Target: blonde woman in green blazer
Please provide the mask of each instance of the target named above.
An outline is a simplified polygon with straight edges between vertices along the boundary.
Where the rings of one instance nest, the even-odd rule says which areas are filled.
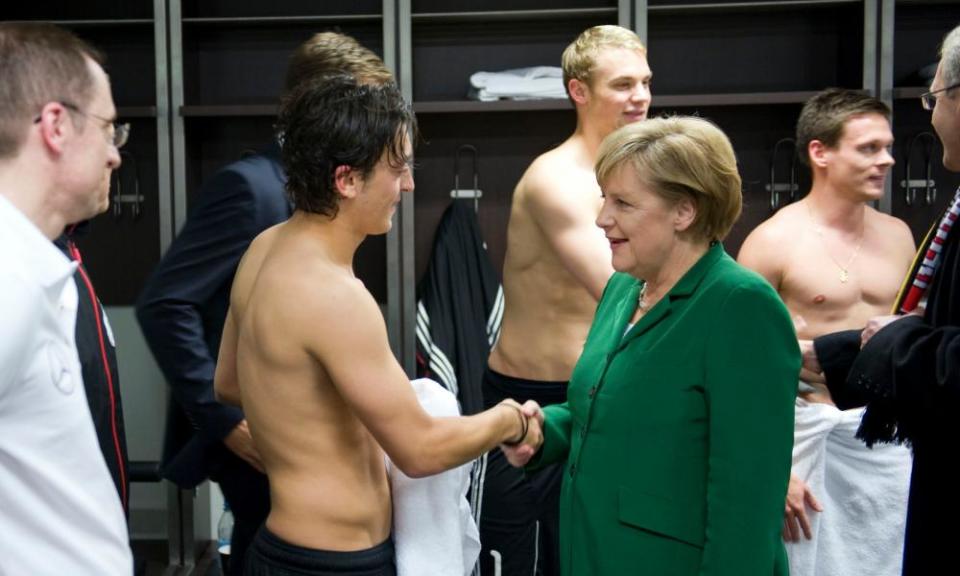
[[[602,143],[596,170],[605,201],[597,222],[610,241],[616,273],[608,283],[568,389],[568,402],[544,409],[544,439],[528,464],[530,448],[504,448],[514,465],[538,466],[566,460],[560,515],[562,576],[686,575],[765,576],[788,574],[781,532],[785,494],[790,470],[794,405],[800,357],[792,322],[775,291],[759,276],[735,263],[719,244],[741,212],[741,184],[732,147],[721,130],[703,119],[673,116],[621,127]]]

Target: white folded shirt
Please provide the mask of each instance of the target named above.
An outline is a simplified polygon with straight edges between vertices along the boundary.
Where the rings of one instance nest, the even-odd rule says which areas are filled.
[[[567,98],[562,77],[562,69],[558,67],[542,66],[513,69],[496,72],[477,72],[470,76],[470,97],[482,101],[489,101],[501,99],[511,99],[515,100],[553,98]]]

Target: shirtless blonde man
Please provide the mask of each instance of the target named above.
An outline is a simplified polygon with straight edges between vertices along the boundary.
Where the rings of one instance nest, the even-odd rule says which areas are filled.
[[[651,102],[651,74],[642,42],[631,30],[609,25],[587,29],[565,49],[562,58],[565,87],[578,115],[575,132],[562,144],[536,158],[514,189],[503,275],[505,306],[500,336],[489,357],[483,384],[484,402],[489,407],[507,397],[537,400],[542,406],[565,401],[567,381],[579,357],[600,296],[613,271],[609,244],[595,224],[603,199],[593,170],[598,147],[603,139],[621,125],[645,119]],[[482,574],[501,575],[557,574],[557,520],[561,467],[550,467],[530,477],[511,467],[498,450],[487,456],[480,520]]]
[[[796,321],[798,337],[805,342],[823,334],[862,327],[871,318],[888,313],[915,252],[911,231],[902,221],[875,210],[867,204],[880,198],[894,160],[890,152],[893,143],[889,108],[878,100],[851,90],[829,89],[811,98],[803,107],[797,126],[797,148],[814,175],[812,187],[805,199],[788,206],[755,229],[744,242],[738,261],[764,275],[776,288]],[[793,467],[785,510],[784,534],[794,576],[846,575],[894,576],[900,573],[904,518],[911,463],[909,452],[901,446],[879,445],[870,450],[854,437],[863,409],[837,410],[820,374],[803,372],[797,402]]]
[[[288,177],[286,187],[295,208],[292,218],[259,234],[237,268],[214,381],[218,399],[242,405],[270,483],[271,511],[246,556],[246,576],[276,573],[392,575],[395,571],[391,534],[392,508],[384,455],[411,478],[429,475],[466,463],[503,442],[540,439],[539,422],[526,417],[518,404],[509,400],[485,412],[464,418],[431,418],[421,409],[410,383],[389,349],[385,324],[376,301],[353,272],[352,263],[357,248],[367,235],[387,233],[401,195],[414,189],[409,162],[412,153],[408,130],[416,131],[414,116],[394,85],[362,86],[346,76],[304,82],[282,104],[278,125],[283,134],[282,157]]]

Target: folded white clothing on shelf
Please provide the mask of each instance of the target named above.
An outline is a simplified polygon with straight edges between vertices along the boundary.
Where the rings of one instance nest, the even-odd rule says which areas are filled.
[[[496,72],[477,72],[470,76],[470,89],[468,94],[470,98],[482,101],[491,101],[501,99],[523,100],[528,99],[557,98],[566,98],[562,75],[562,69],[558,67],[542,66],[513,69]]]

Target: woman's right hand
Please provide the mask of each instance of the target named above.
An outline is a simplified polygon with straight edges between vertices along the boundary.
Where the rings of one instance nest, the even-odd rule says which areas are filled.
[[[801,538],[801,531],[807,540],[811,540],[813,536],[811,524],[806,509],[807,505],[816,512],[822,512],[822,507],[805,482],[791,472],[787,494],[782,535],[784,540],[788,542],[799,542]]]
[[[501,443],[500,447],[511,465],[518,468],[526,465],[539,449],[543,442],[542,425],[545,417],[541,408],[534,400],[529,400],[521,406],[521,410],[528,420],[528,428],[526,436],[521,443],[515,446],[508,446]]]

